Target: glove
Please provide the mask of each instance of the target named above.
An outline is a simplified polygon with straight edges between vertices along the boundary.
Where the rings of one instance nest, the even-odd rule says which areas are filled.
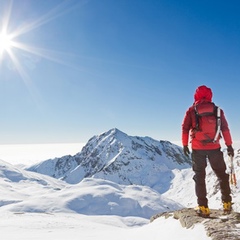
[[[187,156],[191,153],[190,152],[188,146],[184,146],[183,149],[183,151],[186,157]]]
[[[232,145],[228,145],[230,146],[227,146],[227,152],[228,156],[232,156],[233,158],[234,154],[234,148],[233,150]]]

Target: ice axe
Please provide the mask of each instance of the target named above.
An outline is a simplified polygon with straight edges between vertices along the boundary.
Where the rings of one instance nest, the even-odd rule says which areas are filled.
[[[229,175],[230,179],[230,184],[236,187],[237,187],[237,184],[235,170],[233,161],[233,157],[231,154],[229,157],[230,165],[229,164],[230,173],[230,177]]]

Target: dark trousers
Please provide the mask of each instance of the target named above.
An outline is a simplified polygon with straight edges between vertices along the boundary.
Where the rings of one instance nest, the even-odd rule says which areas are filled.
[[[226,172],[226,164],[225,164],[222,151],[221,152],[219,148],[215,150],[193,150],[192,153],[192,157],[193,165],[192,167],[195,174],[193,178],[195,182],[195,190],[198,202],[198,205],[207,207],[208,205],[208,200],[206,196],[206,194],[207,196],[205,179],[206,175],[206,171],[205,171],[207,164],[207,160],[208,158],[210,164],[218,179],[222,196],[222,201],[224,202],[228,202],[232,200],[231,196],[231,192],[229,184],[229,176]]]

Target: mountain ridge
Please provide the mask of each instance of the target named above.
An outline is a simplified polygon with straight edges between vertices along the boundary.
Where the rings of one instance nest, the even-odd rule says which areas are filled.
[[[172,170],[176,168],[180,169],[189,168],[192,161],[182,153],[182,148],[167,141],[158,141],[148,137],[129,136],[115,127],[99,135],[93,136],[82,149],[80,152],[73,156],[70,155],[44,161],[38,164],[29,167],[27,170],[33,171],[48,175],[65,181],[69,183],[75,184],[87,177],[91,177],[100,178],[127,185],[134,184],[145,185],[151,187],[160,192],[164,192],[172,177],[173,177]]]

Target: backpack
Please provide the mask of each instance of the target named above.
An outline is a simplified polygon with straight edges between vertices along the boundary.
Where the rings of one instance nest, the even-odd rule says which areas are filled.
[[[196,125],[194,128],[194,133],[195,131],[194,137],[198,140],[202,142],[203,144],[212,143],[216,142],[219,138],[220,137],[221,123],[221,115],[220,117],[221,112],[220,108],[215,105],[214,103],[210,102],[202,102],[198,104],[197,103],[194,107],[196,120]]]

